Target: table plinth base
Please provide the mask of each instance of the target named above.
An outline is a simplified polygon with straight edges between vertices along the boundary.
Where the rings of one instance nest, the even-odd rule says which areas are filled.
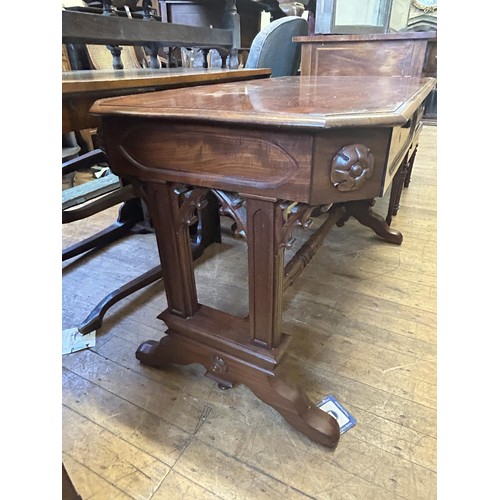
[[[248,338],[241,338],[248,325],[247,319],[234,317],[201,305],[199,310],[193,317],[186,319],[177,317],[166,311],[159,316],[170,326],[166,335],[159,341],[147,341],[141,344],[136,352],[136,358],[145,364],[159,368],[164,368],[172,364],[185,365],[200,364],[207,370],[206,376],[216,381],[221,388],[229,388],[239,382],[248,387],[258,398],[278,411],[289,424],[315,442],[330,448],[336,448],[340,435],[339,425],[335,419],[315,406],[302,389],[289,382],[279,365],[290,339],[289,335],[283,334],[279,348],[270,349],[253,344]],[[230,336],[221,335],[229,318],[233,321]]]

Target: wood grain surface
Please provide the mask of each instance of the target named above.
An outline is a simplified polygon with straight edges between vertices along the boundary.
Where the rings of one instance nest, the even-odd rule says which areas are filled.
[[[353,126],[366,126],[373,123],[379,126],[393,126],[405,124],[435,85],[435,78],[396,78],[388,76],[361,76],[353,77],[331,76],[313,76],[307,77],[287,76],[270,79],[266,78],[249,82],[245,85],[240,82],[211,85],[194,89],[189,94],[180,89],[149,94],[111,98],[96,101],[89,112],[102,116],[115,115],[169,119],[187,119],[198,122],[245,124],[286,128],[329,128]]]

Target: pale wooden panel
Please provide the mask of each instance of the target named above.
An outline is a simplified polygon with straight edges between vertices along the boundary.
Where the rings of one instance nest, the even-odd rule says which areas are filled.
[[[134,498],[149,498],[161,482],[170,469],[169,466],[159,461],[147,453],[123,440],[105,429],[66,407],[63,407],[63,451],[72,458],[103,478],[122,492]],[[77,491],[82,490],[82,485],[74,479],[74,484]]]
[[[113,58],[111,53],[105,45],[99,45],[87,44],[86,46],[93,69],[101,70],[106,69],[113,69]],[[120,56],[124,69],[137,69],[142,67],[137,57],[136,51],[133,46],[123,45]]]
[[[187,499],[206,500],[213,500],[220,499],[220,496],[212,493],[206,489],[200,486],[195,482],[172,470],[167,476],[158,489],[152,498],[155,500],[183,500]]]
[[[66,45],[62,44],[62,71],[71,71],[71,66],[67,49]]]
[[[129,402],[71,372],[63,370],[63,401],[66,406],[85,418],[106,429],[124,441],[143,450],[169,466],[173,466],[190,440],[190,435],[177,427],[140,407]]]
[[[64,356],[64,367],[111,392],[156,416],[178,426],[182,430],[189,433],[195,432],[206,411],[204,402],[187,395],[180,397],[178,392],[171,389],[164,385],[133,372],[102,357],[91,350],[84,350]]]
[[[240,499],[251,498],[256,500],[274,498],[285,498],[293,500],[304,499],[308,497],[288,484],[270,477],[261,467],[250,466],[241,461],[229,456],[217,449],[198,440],[195,438],[176,465],[176,471],[186,477],[199,484],[205,484],[210,483],[210,490],[220,498],[229,499],[235,498]]]
[[[72,482],[78,484],[77,493],[84,499],[91,498],[97,500],[130,500],[132,497],[119,489],[105,479],[99,474],[94,472],[84,465],[75,460],[64,452],[62,455],[63,462]]]

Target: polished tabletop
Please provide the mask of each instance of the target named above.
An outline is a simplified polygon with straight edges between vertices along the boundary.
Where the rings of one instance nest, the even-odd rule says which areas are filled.
[[[236,123],[269,126],[327,128],[362,125],[384,125],[391,126],[404,125],[421,103],[421,97],[427,95],[435,85],[435,78],[376,77],[292,76],[204,86],[190,89],[178,89],[146,94],[96,100],[90,112],[102,115],[125,115],[161,118],[187,119],[205,122]]]
[[[252,69],[223,69],[183,68],[170,68],[166,69],[136,69],[114,70],[86,70],[62,72],[62,133],[70,131],[96,127],[100,124],[98,118],[89,114],[89,110],[95,100],[100,98],[164,90],[169,89],[228,82],[269,77],[272,71],[268,68]]]
[[[202,83],[207,81],[216,82],[233,81],[237,79],[254,78],[261,76],[266,77],[271,74],[271,70],[266,68],[252,69],[229,69],[213,68],[209,69],[199,68],[172,68],[154,69],[143,68],[139,69],[109,70],[86,70],[62,72],[62,95],[68,94],[86,92],[108,91],[139,87],[178,86],[185,83],[192,84]]]

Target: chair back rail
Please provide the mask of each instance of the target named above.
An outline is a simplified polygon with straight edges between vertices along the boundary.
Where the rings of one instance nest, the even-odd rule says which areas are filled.
[[[62,11],[62,43],[89,43],[107,45],[144,45],[155,43],[165,46],[193,47],[204,48],[224,48],[229,50],[233,48],[233,30],[173,24],[138,19],[70,11]]]
[[[239,16],[236,9],[236,0],[226,0],[223,28],[216,28],[178,24],[158,21],[150,15],[146,15],[149,11],[149,2],[143,1],[144,13],[143,19],[131,18],[113,14],[109,9],[110,2],[106,2],[105,8],[102,13],[92,13],[75,10],[62,10],[62,44],[83,44],[106,45],[113,56],[113,69],[123,69],[120,53],[123,45],[143,46],[150,59],[149,66],[153,68],[160,67],[158,60],[158,50],[162,47],[183,47],[205,49],[216,49],[223,52],[232,53],[240,48],[241,41]]]

